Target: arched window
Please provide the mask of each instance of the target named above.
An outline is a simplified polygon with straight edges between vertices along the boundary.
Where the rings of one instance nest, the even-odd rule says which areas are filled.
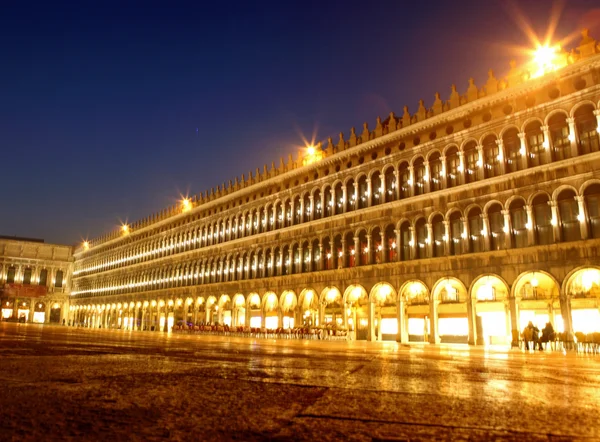
[[[301,222],[306,222],[310,221],[314,208],[312,204],[311,206],[310,196],[307,192],[304,196],[303,201],[304,206],[303,221]]]
[[[440,155],[437,151],[436,153],[432,154],[429,160],[430,174],[431,174],[430,183],[430,190],[433,191],[441,190],[443,177],[442,172],[442,164]]]
[[[369,264],[369,257],[370,251],[368,247],[368,243],[366,233],[365,231],[361,231],[359,235],[359,241],[358,243],[359,249],[357,253],[360,257],[360,261],[359,265],[363,266]]]
[[[459,169],[460,165],[460,161],[458,153],[458,149],[456,147],[452,147],[447,151],[446,156],[446,177],[447,187],[449,188],[457,186],[459,183],[459,179],[460,173]]]
[[[450,255],[459,255],[464,253],[463,246],[463,231],[464,227],[460,212],[455,211],[451,215],[449,219],[450,229],[450,236],[449,240],[450,248]]]
[[[297,225],[301,223],[302,218],[301,205],[301,201],[300,196],[296,196],[294,200],[294,211],[295,213],[293,214],[294,218],[294,225]]]
[[[6,283],[11,284],[15,282],[16,269],[15,266],[10,266],[7,271]]]
[[[311,252],[312,262],[310,271],[315,271],[319,270],[319,264],[321,257],[320,249],[319,245],[319,241],[320,240],[316,239],[312,242]]]
[[[345,240],[346,250],[347,250],[345,259],[347,260],[345,267],[355,267],[356,263],[356,252],[354,246],[354,238],[352,233],[348,232],[345,236]]]
[[[477,208],[472,208],[468,214],[469,236],[469,251],[473,253],[477,253],[485,251],[484,242],[484,228],[481,209]]]
[[[32,269],[28,267],[24,270],[23,279],[23,284],[27,284],[27,285],[31,284]]]
[[[400,244],[398,245],[400,252],[400,260],[405,261],[410,260],[410,240],[411,242],[410,233],[410,225],[408,221],[406,221],[401,224],[400,229]]]
[[[372,250],[368,253],[371,253],[374,258],[371,262],[373,264],[378,264],[384,262],[383,253],[383,239],[381,234],[381,230],[378,226],[372,230],[371,235],[371,244]]]
[[[579,154],[585,154],[600,151],[600,145],[598,129],[598,124],[596,116],[593,114],[594,108],[590,105],[583,105],[576,110],[574,116],[579,138]]]
[[[445,243],[444,239],[445,235],[445,228],[442,215],[438,214],[432,220],[433,246],[433,252],[435,257],[440,257],[445,255]]]
[[[600,238],[600,184],[594,184],[587,187],[584,192],[585,203],[589,220],[590,233],[590,237],[595,238]]]
[[[325,190],[324,197],[324,203],[325,205],[324,209],[324,213],[326,217],[332,216],[334,213],[334,200],[333,196],[332,189],[329,185]]]
[[[360,209],[364,208],[368,206],[368,199],[370,196],[368,192],[367,179],[364,175],[359,178],[358,183],[358,208]]]
[[[285,245],[282,250],[281,272],[282,275],[287,275],[291,274],[291,265],[289,257],[289,246]]]
[[[322,243],[323,247],[324,257],[323,270],[331,270],[335,267],[333,267],[333,263],[334,257],[332,252],[331,245],[329,237],[324,237]]]
[[[394,174],[394,170],[392,167],[388,167],[385,172],[385,185],[386,193],[384,201],[393,201],[397,199],[397,194],[396,183]]]
[[[342,183],[337,183],[335,187],[335,192],[333,200],[334,202],[334,213],[337,214],[343,213],[344,202],[343,195]]]
[[[40,272],[38,285],[42,286],[46,286],[47,284],[47,273],[48,275],[47,269],[42,269]]]
[[[302,250],[303,254],[302,259],[302,272],[310,272],[311,270],[311,254],[310,243],[306,241],[303,243]]]
[[[484,178],[492,178],[501,174],[502,163],[504,159],[500,154],[500,149],[496,141],[496,137],[493,135],[489,135],[483,140],[482,147],[483,145],[484,167]]]
[[[314,219],[321,219],[323,214],[323,209],[324,209],[321,205],[321,192],[318,188],[314,193],[313,195],[314,213]]]
[[[408,198],[410,195],[410,175],[409,168],[407,163],[402,163],[399,168],[398,174],[399,172],[400,194],[400,199]]]
[[[354,184],[354,179],[350,179],[346,184],[346,211],[351,211],[355,209],[355,204],[357,196],[355,191]]]
[[[536,244],[541,245],[545,245],[552,244],[554,241],[552,222],[552,213],[548,196],[542,194],[535,197],[532,203],[533,216],[535,224],[535,232]]]
[[[415,225],[415,230],[416,242],[415,246],[417,258],[420,259],[428,257],[427,248],[427,239],[428,239],[426,223],[424,218],[420,218]]]
[[[423,158],[419,158],[413,163],[414,185],[414,189],[415,195],[420,195],[424,193],[425,189],[425,171],[424,162]]]
[[[525,207],[525,201],[518,199],[512,202],[510,206],[510,213],[512,228],[512,247],[517,248],[525,247],[528,245],[527,222],[527,215]]]
[[[525,129],[526,139],[528,147],[528,154],[529,152],[528,163],[529,167],[537,166],[546,163],[546,159],[544,143],[544,135],[541,128],[541,124],[539,121],[535,121],[528,124]]]
[[[379,172],[375,172],[371,178],[371,187],[372,191],[371,202],[372,205],[378,205],[384,201],[383,189],[382,184],[381,175]]]
[[[394,229],[394,226],[391,224],[386,227],[385,234],[385,238],[384,242],[387,246],[388,259],[386,260],[389,262],[394,262],[397,260],[398,246],[396,243],[396,237]]]
[[[55,278],[55,287],[60,288],[63,286],[63,272],[62,270],[58,270],[56,273]]]
[[[562,241],[565,242],[580,240],[581,238],[580,223],[578,217],[579,213],[578,204],[575,198],[575,191],[568,189],[561,191],[558,197],[558,205],[561,221],[561,225]]]
[[[490,228],[490,250],[498,250],[505,249],[506,245],[505,236],[504,216],[502,212],[502,206],[499,204],[494,204],[488,208],[488,220]]]
[[[566,159],[571,157],[571,144],[569,138],[569,127],[566,120],[567,116],[563,113],[558,113],[549,118],[548,124],[553,147],[552,157],[556,161]]]
[[[518,136],[518,130],[515,128],[511,128],[504,133],[502,138],[506,157],[507,172],[514,172],[522,169],[521,149],[520,140]]]
[[[294,244],[293,248],[293,252],[292,254],[293,258],[292,263],[293,273],[296,274],[301,272],[302,265],[301,260],[301,256],[299,246],[298,244]]]
[[[465,172],[465,179],[466,183],[470,183],[474,182],[478,180],[479,162],[479,156],[476,143],[473,141],[467,144],[464,148]]]

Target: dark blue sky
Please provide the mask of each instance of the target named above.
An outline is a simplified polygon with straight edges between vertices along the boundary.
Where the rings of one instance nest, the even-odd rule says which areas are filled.
[[[283,1],[253,5],[233,2],[39,2],[4,2],[0,16],[0,153],[2,206],[0,210],[0,234],[39,237],[51,242],[72,244],[85,237],[93,238],[118,225],[120,220],[137,220],[174,203],[181,192],[198,193],[268,163],[297,150],[303,134],[323,139],[356,126],[360,133],[364,120],[373,128],[376,116],[401,111],[405,103],[414,112],[421,97],[429,107],[437,90],[447,100],[453,82],[463,94],[472,75],[481,86],[491,66],[500,77],[517,54],[510,47],[530,45],[505,1],[396,1],[367,2]],[[596,38],[600,38],[598,1],[568,0],[563,9],[556,36],[563,37],[587,24]],[[514,3],[543,36],[550,16],[551,3],[533,0]]]

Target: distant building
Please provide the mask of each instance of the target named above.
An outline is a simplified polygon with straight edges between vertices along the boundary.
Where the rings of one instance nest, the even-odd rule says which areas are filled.
[[[67,319],[69,311],[70,279],[73,264],[72,247],[63,245],[45,244],[43,240],[27,238],[0,236],[0,311],[2,320],[41,323],[60,323]]]
[[[587,333],[600,330],[600,47],[585,31],[579,47],[569,53],[546,49],[534,65],[512,66],[506,77],[497,79],[491,71],[485,85],[477,87],[471,79],[464,94],[453,88],[446,102],[437,94],[430,108],[421,101],[416,112],[378,118],[374,130],[365,125],[361,130],[306,150],[305,154],[251,173],[79,247],[74,252],[73,288],[69,319],[88,326],[164,330],[181,321],[222,323],[263,328],[310,326],[331,323],[356,331],[357,339],[391,339],[403,341],[460,342],[474,344],[507,343],[531,320],[541,326],[550,321],[557,330]]]

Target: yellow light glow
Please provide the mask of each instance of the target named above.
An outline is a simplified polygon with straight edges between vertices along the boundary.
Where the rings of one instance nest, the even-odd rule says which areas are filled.
[[[123,224],[121,227],[122,232],[125,234],[129,233],[129,226],[127,224]]]
[[[84,241],[83,244],[83,248],[86,250],[90,249],[89,248],[89,243],[88,241]]]
[[[315,154],[315,147],[313,146],[308,146],[307,149],[307,154],[312,156],[313,155]]]
[[[562,67],[566,64],[566,60],[561,60],[560,53],[561,48],[560,45],[550,46],[546,44],[544,45],[539,45],[533,53],[532,68],[531,77],[534,78],[540,77],[547,73],[552,72]]]
[[[192,206],[191,202],[189,198],[184,198],[181,202],[183,212],[187,212],[187,211],[191,210]]]

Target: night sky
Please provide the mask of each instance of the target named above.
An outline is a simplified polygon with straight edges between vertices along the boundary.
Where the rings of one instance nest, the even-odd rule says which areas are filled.
[[[414,113],[421,97],[429,108],[437,90],[446,101],[453,82],[463,94],[472,76],[481,87],[492,67],[498,78],[507,72],[509,59],[520,57],[515,47],[531,47],[514,10],[526,16],[539,36],[545,35],[553,4],[548,1],[507,2],[503,1],[399,1],[389,2],[280,1],[246,6],[232,1],[208,2],[39,2],[3,2],[0,17],[1,48],[0,87],[0,234],[43,238],[48,242],[74,244],[84,238],[93,238],[119,225],[121,221],[134,221],[175,203],[180,194],[197,194],[271,162],[298,150],[303,136],[323,141],[355,126],[360,134],[364,120],[374,129],[377,115],[401,114],[404,104]],[[580,27],[589,26],[592,36],[600,39],[600,7],[597,0],[564,2],[556,33],[557,39],[576,33],[568,48],[578,45]]]

